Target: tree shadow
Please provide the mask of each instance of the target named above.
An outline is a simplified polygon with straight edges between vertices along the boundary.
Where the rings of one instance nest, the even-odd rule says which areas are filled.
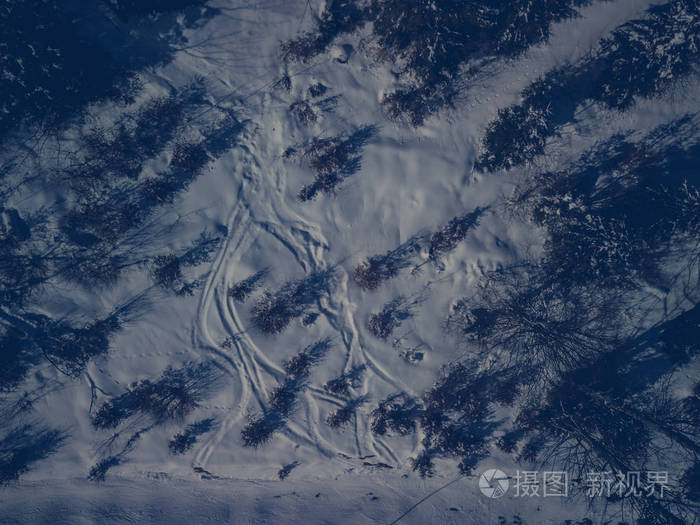
[[[59,449],[68,436],[65,432],[34,424],[27,424],[13,428],[0,438],[0,485],[16,480],[30,469],[33,464],[48,457]]]
[[[325,295],[333,284],[334,269],[328,269],[315,271],[302,279],[295,281],[291,281],[275,292],[266,291],[251,310],[253,322],[258,329],[267,334],[275,334],[284,330],[292,320],[303,315],[309,307]]]

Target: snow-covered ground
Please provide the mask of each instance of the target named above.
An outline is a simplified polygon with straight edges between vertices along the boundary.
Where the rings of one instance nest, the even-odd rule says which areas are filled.
[[[2,524],[27,523],[87,524],[98,523],[233,523],[237,524],[282,523],[334,524],[409,523],[471,524],[498,523],[499,515],[512,524],[515,516],[533,516],[524,523],[562,523],[571,513],[571,505],[558,502],[543,510],[537,500],[475,498],[476,480],[463,478],[420,480],[377,474],[373,476],[350,475],[324,480],[296,480],[292,482],[245,480],[212,480],[204,482],[168,478],[164,473],[146,478],[115,478],[98,486],[81,478],[61,481],[31,482],[20,488],[10,487],[2,493],[3,514],[0,518]],[[24,497],[25,491],[32,491],[31,504]]]
[[[486,175],[472,170],[485,128],[500,108],[518,102],[522,88],[551,68],[578,59],[618,25],[641,14],[652,2],[641,0],[599,1],[581,9],[581,17],[555,24],[550,40],[518,58],[491,64],[470,82],[453,109],[443,110],[416,128],[386,119],[380,98],[395,85],[391,64],[373,61],[362,50],[361,35],[346,35],[309,63],[284,63],[279,44],[312,27],[315,1],[212,2],[221,12],[201,27],[185,32],[188,41],[169,64],[143,73],[147,93],[158,94],[168,86],[182,86],[197,74],[205,78],[209,95],[245,123],[238,145],[215,162],[159,217],[165,222],[180,221],[187,232],[227,231],[212,260],[196,267],[202,285],[188,298],[150,288],[142,314],[130,319],[111,341],[109,353],[92,360],[81,378],[69,380],[47,364],[28,381],[49,391],[34,403],[33,417],[69,435],[61,448],[10,485],[0,489],[0,523],[406,523],[497,523],[520,515],[526,523],[557,523],[586,516],[586,501],[560,501],[507,497],[491,501],[478,491],[476,476],[460,477],[455,460],[441,460],[438,476],[422,480],[409,464],[420,446],[421,434],[378,436],[370,430],[370,413],[379,401],[398,391],[417,397],[431,387],[442,368],[470,351],[445,334],[444,321],[455,299],[468,295],[483,273],[541,252],[544,234],[531,224],[509,215],[502,202],[516,184],[542,168],[557,169],[576,159],[586,148],[622,130],[632,129],[641,136],[658,125],[700,108],[694,81],[657,100],[643,100],[624,114],[593,105],[585,108],[547,144],[546,153],[531,166]],[[115,432],[93,428],[91,397],[98,386],[98,402],[121,393],[134,381],[157,378],[168,366],[177,367],[191,361],[214,361],[223,376],[212,393],[185,421],[172,421],[149,428],[101,484],[85,480],[89,469],[102,458],[119,451],[127,438],[150,423],[140,415],[119,428],[120,437],[107,443]],[[431,263],[425,250],[412,256],[411,265],[373,292],[360,289],[352,278],[352,269],[365,258],[392,250],[416,235],[427,235],[478,207],[487,208],[477,225],[440,265]],[[309,345],[329,336],[332,346],[311,373],[286,424],[262,448],[244,447],[240,434],[249,419],[263,409],[275,387],[285,381],[284,362]],[[348,134],[367,124],[378,129],[362,150],[361,169],[346,179],[335,192],[303,203],[296,195],[314,179],[309,161],[299,153],[315,138]],[[333,282],[310,310],[320,315],[307,327],[299,316],[277,335],[263,334],[252,322],[251,309],[262,292],[326,268],[334,268]],[[143,270],[129,270],[116,287],[99,293],[61,284],[44,293],[43,312],[56,317],[103,314],[144,290]],[[322,388],[328,381],[359,366],[365,370],[349,395],[358,405],[348,425],[333,429],[325,420],[348,400]],[[368,318],[399,295],[413,304],[411,314],[384,342],[367,331]],[[329,88],[325,96],[338,96],[335,107],[307,126],[290,114],[290,104],[310,99],[309,88],[319,82]],[[168,441],[189,423],[210,417],[217,422],[185,455],[168,454]],[[269,271],[262,285],[244,304],[228,296],[229,287],[265,268]],[[494,446],[492,456],[476,468],[498,467],[513,473],[518,466]],[[164,248],[183,246],[179,232],[159,239]],[[278,479],[280,468],[294,464],[285,480]],[[280,86],[286,74],[292,80],[289,91]],[[412,350],[423,357],[415,362],[406,357]],[[109,113],[109,106],[93,110]]]

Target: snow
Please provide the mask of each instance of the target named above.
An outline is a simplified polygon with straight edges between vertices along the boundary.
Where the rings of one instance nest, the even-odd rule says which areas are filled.
[[[67,430],[69,443],[0,493],[0,523],[297,523],[495,523],[496,516],[528,516],[526,523],[559,523],[586,510],[550,503],[543,512],[537,499],[488,500],[478,492],[475,477],[458,477],[455,463],[446,460],[438,477],[422,480],[412,471],[409,461],[420,445],[420,435],[375,437],[369,429],[369,414],[377,402],[398,391],[418,396],[430,387],[442,367],[469,351],[445,336],[442,324],[454,299],[468,295],[479,275],[541,249],[542,233],[530,224],[512,220],[500,204],[516,182],[532,174],[534,166],[485,176],[471,171],[484,129],[499,109],[518,101],[522,88],[547,70],[585,55],[601,37],[652,4],[642,0],[599,1],[581,10],[581,17],[555,25],[551,39],[518,59],[491,66],[477,77],[453,109],[436,114],[417,130],[385,119],[379,102],[393,88],[391,65],[374,63],[360,51],[356,36],[342,37],[329,52],[305,64],[283,64],[278,44],[311,25],[309,1],[218,2],[222,14],[186,35],[191,44],[176,53],[174,61],[145,75],[149,94],[201,74],[221,106],[232,108],[246,125],[239,145],[209,168],[160,220],[179,219],[190,233],[225,225],[228,233],[212,261],[198,268],[204,283],[193,297],[176,297],[155,289],[149,290],[148,307],[113,338],[109,355],[92,361],[85,377],[71,382],[47,367],[36,380],[58,383],[34,408],[45,424]],[[215,361],[224,373],[223,385],[186,422],[216,416],[217,428],[199,439],[190,454],[169,456],[166,442],[186,425],[176,422],[157,426],[143,436],[124,464],[111,469],[104,484],[85,480],[111,432],[93,430],[89,416],[92,381],[114,396],[135,380],[157,377],[167,367],[193,361]],[[562,166],[595,142],[623,129],[647,130],[699,106],[695,92],[640,103],[624,116],[598,107],[581,108],[576,121],[549,142],[541,166]],[[363,258],[391,250],[415,235],[433,233],[456,216],[489,206],[480,223],[444,261],[444,269],[427,263],[416,276],[408,268],[373,292],[362,291],[352,280],[352,270]],[[334,346],[313,373],[287,425],[262,449],[244,448],[239,435],[247,417],[260,411],[274,387],[284,379],[283,361],[315,341],[330,336]],[[296,194],[314,178],[303,158],[284,158],[287,147],[300,149],[314,137],[330,137],[369,124],[378,125],[378,135],[363,148],[361,169],[342,183],[335,195],[321,194],[310,202],[301,203]],[[314,310],[322,315],[308,328],[297,319],[279,335],[269,336],[254,329],[249,311],[262,290],[274,290],[313,271],[332,267],[336,269],[336,285]],[[128,272],[118,288],[97,293],[67,287],[41,304],[47,313],[81,315],[108,311],[143,289],[147,281],[140,269]],[[352,397],[365,400],[349,425],[335,430],[324,423],[328,415],[345,401],[320,385],[359,364],[367,369]],[[399,295],[423,297],[415,311],[386,342],[367,332],[368,316]],[[289,115],[289,104],[308,97],[308,87],[319,82],[329,87],[325,96],[340,95],[337,108],[309,126],[302,126]],[[230,286],[264,268],[271,270],[262,288],[243,305],[226,296]],[[421,346],[426,355],[420,363],[407,363],[391,340],[405,336],[408,346]],[[487,463],[514,470],[510,459],[495,454]],[[280,467],[299,461],[285,481],[276,480]],[[290,93],[277,85],[286,72],[293,80]],[[121,433],[124,437],[146,424],[135,420]],[[364,465],[364,461],[389,465],[389,470]],[[163,246],[178,247],[178,238],[170,238]],[[218,478],[202,480],[200,468]],[[427,260],[425,252],[415,257],[415,265]]]

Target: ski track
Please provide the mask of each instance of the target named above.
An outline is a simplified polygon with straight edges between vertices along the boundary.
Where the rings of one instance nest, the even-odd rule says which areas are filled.
[[[350,397],[374,401],[371,397],[378,380],[394,391],[417,397],[417,393],[408,383],[388,369],[372,351],[359,327],[363,322],[348,295],[350,275],[339,263],[325,259],[331,247],[324,234],[324,226],[334,226],[334,211],[326,219],[330,224],[311,224],[297,211],[302,204],[297,201],[288,202],[285,191],[285,167],[279,157],[271,153],[272,146],[260,143],[262,135],[256,132],[245,146],[246,158],[235,204],[228,215],[228,233],[215,258],[200,297],[192,333],[192,345],[203,355],[216,360],[231,379],[235,403],[218,428],[205,439],[196,451],[194,463],[204,467],[222,443],[236,439],[247,414],[265,406],[271,386],[284,380],[285,374],[280,364],[272,361],[256,341],[257,337],[245,324],[235,302],[226,295],[231,284],[248,276],[236,271],[248,248],[257,242],[278,244],[288,253],[304,274],[330,267],[336,268],[335,288],[315,305],[334,333],[344,353],[343,374],[359,364],[365,366],[360,388]],[[296,446],[308,447],[327,458],[353,455],[343,451],[323,436],[321,404],[340,408],[348,401],[311,384],[299,396],[296,414],[305,416],[305,421],[293,416],[279,434]],[[252,91],[243,96],[239,89],[217,99],[219,103],[232,97],[258,118],[276,122],[285,122],[286,104],[271,99],[273,89],[281,77],[268,71],[243,84]],[[396,453],[386,439],[372,434],[369,423],[369,409],[360,405],[356,411],[352,424],[355,457],[370,454],[400,469],[407,459]],[[605,7],[615,21],[586,18],[585,13],[594,13],[593,8],[583,9],[584,17],[576,22],[593,42],[620,22],[638,14],[648,6],[648,2],[640,0],[623,5],[613,2]],[[499,81],[487,72],[472,87],[465,109],[490,101],[491,83]],[[507,70],[529,69],[543,57],[544,47],[532,48],[523,58],[508,65]],[[550,62],[563,62],[581,54],[585,49],[566,46],[544,61],[545,67],[551,67]],[[331,59],[323,59],[299,67],[291,76],[306,75],[315,68],[326,66]],[[504,94],[501,88],[495,97],[503,96],[498,106],[504,106],[509,97],[517,97],[522,86],[514,85]],[[306,4],[298,24],[300,29],[308,16]],[[227,349],[221,345],[227,336],[232,343]],[[411,452],[416,450],[420,440],[415,436]],[[217,61],[208,61],[208,67],[217,69]],[[285,279],[293,278],[286,269]],[[267,338],[264,344],[276,344]]]
[[[228,286],[247,275],[235,275],[235,269],[243,254],[261,234],[265,234],[287,250],[305,274],[329,266],[324,257],[329,245],[318,228],[307,224],[264,181],[260,179],[259,184],[240,183],[236,204],[227,221],[228,235],[214,261],[200,298],[192,338],[194,346],[218,361],[231,377],[239,383],[240,400],[235,411],[225,417],[218,430],[200,446],[195,462],[203,467],[216,449],[245,418],[252,408],[258,409],[265,404],[270,380],[276,383],[283,381],[284,372],[278,364],[271,361],[255,341],[239,315],[237,306],[227,295]],[[371,356],[362,340],[347,296],[348,274],[341,268],[336,266],[338,288],[330,294],[330,301],[321,300],[317,306],[345,347],[345,363],[342,372],[348,372],[353,365],[364,364],[368,372],[363,375],[361,397],[370,394],[370,374],[389,384],[395,390],[415,394],[405,383],[385,369]],[[290,420],[281,433],[297,445],[312,447],[325,457],[336,457],[340,451],[320,435],[321,415],[319,401],[341,406],[344,401],[313,387],[300,396],[298,412],[306,414],[308,427],[304,428]],[[354,422],[355,455],[362,455],[362,443],[385,462],[398,465],[398,458],[384,443],[377,448],[365,413],[358,409]],[[216,340],[213,334],[219,333],[231,340],[230,349],[221,348],[223,340]],[[249,202],[271,202],[267,209],[253,211]],[[248,163],[253,166],[265,166],[262,158]],[[262,210],[272,216],[257,217]]]

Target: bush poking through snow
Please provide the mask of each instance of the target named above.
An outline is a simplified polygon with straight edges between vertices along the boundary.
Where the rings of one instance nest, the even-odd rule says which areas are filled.
[[[123,394],[103,404],[93,418],[92,425],[99,429],[114,428],[124,420],[137,413],[149,415],[158,423],[166,420],[183,418],[198,406],[200,401],[209,395],[220,375],[214,366],[208,363],[200,363],[177,369],[168,368],[157,381],[143,380],[134,384]]]
[[[236,283],[230,287],[227,292],[227,296],[238,302],[244,302],[262,283],[262,282],[269,272],[269,269],[263,269],[248,277],[247,278]]]
[[[108,470],[116,466],[118,466],[121,462],[121,458],[115,455],[104,458],[99,461],[93,466],[91,468],[88,474],[88,479],[92,481],[97,481],[99,482],[104,481]]]
[[[276,431],[284,427],[285,421],[281,415],[273,412],[266,414],[260,414],[248,417],[248,422],[241,432],[241,436],[244,446],[249,447],[258,448],[268,443],[272,438]]]
[[[380,402],[377,408],[372,411],[371,416],[371,429],[374,434],[379,435],[385,435],[388,430],[400,435],[406,435],[415,431],[416,425],[416,421],[419,417],[421,412],[421,407],[417,402],[405,394],[395,394]]]
[[[283,367],[288,376],[292,378],[299,379],[307,377],[312,367],[321,361],[330,348],[331,344],[330,338],[326,338],[306,347],[304,350],[283,363]]]
[[[196,442],[198,437],[210,431],[214,427],[215,419],[213,418],[207,418],[187,426],[184,431],[177,434],[169,441],[168,446],[169,452],[174,455],[183,454],[191,449]]]
[[[179,255],[174,253],[158,256],[153,259],[151,273],[155,282],[165,289],[174,291],[176,295],[192,295],[199,284],[198,280],[185,281],[182,270],[183,268],[196,266],[210,259],[213,253],[221,243],[221,237],[202,232],[197,240],[193,242],[192,246]]]
[[[308,90],[311,97],[315,98],[319,97],[323,95],[328,91],[328,87],[321,83],[317,83],[310,86]]]
[[[438,231],[431,235],[429,243],[429,259],[436,263],[445,255],[454,249],[459,242],[463,241],[468,233],[479,225],[479,221],[483,213],[489,208],[481,208],[477,207],[474,211],[462,216],[453,218],[450,222]]]
[[[412,308],[416,305],[418,301],[407,302],[406,298],[399,296],[385,305],[380,312],[371,314],[368,321],[367,327],[370,333],[379,339],[386,340],[396,328],[400,326],[404,320],[412,317]]]
[[[324,386],[325,390],[336,395],[343,396],[348,396],[350,393],[350,388],[357,388],[359,385],[366,368],[367,367],[363,364],[351,368],[348,372],[328,381]]]
[[[350,135],[340,135],[335,137],[315,140],[306,148],[304,155],[315,174],[315,178],[312,184],[305,186],[299,193],[300,201],[307,201],[312,199],[319,193],[332,194],[344,179],[360,170],[361,164],[361,152],[368,141],[376,135],[378,129],[370,124],[358,129]]]
[[[349,400],[341,407],[332,412],[326,419],[326,423],[332,428],[337,429],[349,424],[355,414],[358,407],[365,402],[364,398],[358,398],[360,399]]]
[[[296,468],[299,464],[298,460],[293,462],[285,465],[278,471],[278,477],[281,481],[282,480],[286,479],[295,467]]]
[[[290,104],[289,110],[292,116],[301,124],[307,126],[315,123],[318,119],[317,113],[309,103],[305,101],[298,101]]]
[[[396,248],[384,254],[371,256],[360,263],[353,271],[353,276],[358,285],[363,289],[369,291],[375,290],[385,281],[397,276],[402,269],[407,268],[411,264],[410,260],[417,254],[420,249],[420,237],[414,236]]]
[[[333,268],[313,272],[304,278],[296,281],[291,281],[274,293],[266,291],[251,310],[253,322],[258,329],[268,334],[276,334],[284,330],[292,320],[302,316],[308,308],[326,294],[333,282],[334,272]]]

